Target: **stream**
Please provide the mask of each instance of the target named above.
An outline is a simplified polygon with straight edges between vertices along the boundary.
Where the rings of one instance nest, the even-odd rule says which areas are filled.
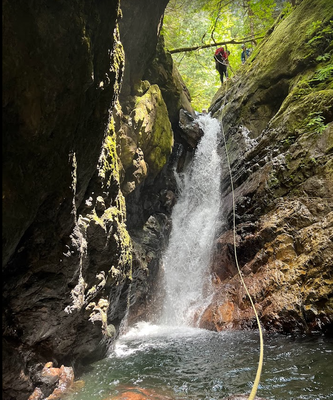
[[[119,339],[107,358],[94,364],[91,371],[81,378],[86,384],[81,390],[71,395],[67,400],[101,400],[128,399],[120,395],[131,390],[136,393],[135,389],[147,389],[147,399],[166,400],[220,400],[232,394],[250,393],[257,368],[259,343],[258,332],[213,332],[196,328],[182,327],[158,326],[147,323],[141,323]],[[333,340],[322,336],[314,337],[303,336],[298,338],[276,334],[265,334],[264,366],[257,395],[270,400],[310,400],[333,399]]]
[[[221,400],[233,394],[250,394],[256,374],[259,356],[259,333],[255,331],[232,331],[214,332],[197,328],[194,323],[208,304],[211,296],[209,269],[211,254],[221,207],[220,201],[221,161],[217,149],[221,139],[219,122],[207,115],[197,118],[204,133],[193,159],[184,172],[176,177],[179,184],[179,196],[172,213],[172,229],[168,247],[163,258],[164,282],[166,296],[158,324],[143,322],[126,329],[110,349],[106,358],[92,365],[90,371],[81,377],[85,386],[67,396],[65,400],[139,400],[143,399],[164,400]],[[320,336],[305,336],[295,337],[268,333],[264,333],[264,363],[257,395],[268,400],[310,400],[333,399],[333,339]]]

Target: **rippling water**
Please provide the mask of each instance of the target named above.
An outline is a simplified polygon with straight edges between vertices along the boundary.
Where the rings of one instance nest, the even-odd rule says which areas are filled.
[[[173,226],[167,251],[163,258],[166,295],[160,326],[142,323],[131,329],[116,342],[108,357],[94,364],[89,372],[83,376],[84,387],[71,395],[69,400],[123,400],[127,399],[176,400],[219,400],[234,394],[249,394],[256,374],[259,356],[259,332],[214,332],[185,326],[192,324],[194,312],[209,299],[209,269],[210,258],[220,206],[221,161],[217,153],[218,140],[220,129],[218,121],[206,116],[199,119],[200,126],[205,133],[198,146],[193,162],[179,178],[180,184],[180,195],[172,213]],[[310,337],[295,338],[279,335],[266,335],[264,341],[264,366],[257,395],[268,400],[312,400],[333,399],[333,340],[322,337]],[[135,396],[135,391],[144,393],[144,397]],[[125,397],[126,392],[131,392],[133,397]]]
[[[91,371],[82,377],[85,383],[83,388],[69,397],[70,400],[109,400],[122,398],[116,396],[131,388],[146,389],[155,395],[146,399],[200,400],[220,400],[232,394],[250,393],[256,372],[259,354],[259,341],[257,332],[212,332],[195,328],[172,328],[168,326],[158,326],[142,323],[119,339],[107,358],[94,364]],[[264,365],[260,385],[256,395],[271,400],[310,400],[333,399],[333,339],[322,337],[304,337],[296,338],[274,334],[265,334]]]

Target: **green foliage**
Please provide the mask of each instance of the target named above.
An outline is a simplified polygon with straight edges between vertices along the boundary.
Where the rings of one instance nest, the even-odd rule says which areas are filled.
[[[321,20],[317,20],[317,21],[312,22],[307,31],[307,36],[311,36],[310,37],[314,35],[314,33],[318,31],[320,27],[322,22]]]
[[[313,78],[312,77],[312,81],[325,81],[331,77],[333,76],[333,65],[331,64],[328,65],[317,70]]]
[[[321,134],[326,128],[328,126],[324,124],[325,119],[321,111],[317,112],[314,112],[310,113],[308,117],[306,126],[313,129],[316,133]]]
[[[283,7],[281,14],[283,18],[285,18],[293,11],[293,7],[291,3],[287,2],[286,2]]]
[[[292,135],[288,136],[285,140],[284,138],[281,142],[282,144],[287,146],[288,147],[295,142],[296,138],[296,136]]]
[[[308,29],[307,34],[308,40],[307,45],[314,49],[319,56],[324,54],[330,48],[332,51],[333,29],[333,22],[331,19],[328,23],[324,24],[321,20],[316,20],[318,21],[313,22]]]
[[[330,59],[330,53],[325,53],[325,54],[318,56],[316,59],[317,62],[326,61]]]
[[[247,47],[251,49],[257,44],[254,40],[251,44],[251,38],[259,35],[263,35],[272,24],[287,0],[235,0],[231,2],[227,0],[170,0],[165,12],[162,32],[165,39],[166,48],[170,50],[187,47],[193,47],[211,43],[213,47],[202,48],[195,51],[178,53],[173,53],[173,59],[184,81],[190,92],[194,109],[200,111],[209,107],[213,97],[220,86],[219,74],[215,69],[214,52],[218,46],[213,43],[221,43],[235,39],[242,40],[247,37]],[[242,68],[241,59],[241,43],[224,46],[230,51],[229,62],[232,69],[228,70],[230,78]]]

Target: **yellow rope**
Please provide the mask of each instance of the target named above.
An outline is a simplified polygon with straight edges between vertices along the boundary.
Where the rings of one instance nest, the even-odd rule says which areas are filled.
[[[234,248],[235,260],[238,271],[243,287],[244,287],[252,307],[254,311],[258,326],[259,330],[260,342],[260,353],[257,371],[254,383],[250,394],[247,400],[254,400],[260,381],[263,363],[263,354],[264,350],[263,339],[263,335],[259,317],[255,308],[254,303],[245,283],[239,266],[237,254],[236,243],[236,220],[234,187],[233,182],[232,173],[231,169],[229,156],[227,148],[226,140],[223,127],[222,116],[221,117],[221,128],[224,141],[225,148],[228,166],[230,178],[231,186],[232,197],[233,211],[233,236]],[[227,92],[227,79],[226,82],[226,88],[225,93]],[[225,106],[226,93],[224,99],[224,104]]]

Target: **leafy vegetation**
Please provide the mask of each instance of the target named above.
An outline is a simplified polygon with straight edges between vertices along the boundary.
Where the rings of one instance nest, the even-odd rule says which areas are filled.
[[[233,76],[243,67],[241,61],[242,44],[246,43],[247,47],[253,50],[282,11],[284,16],[288,15],[292,7],[288,0],[170,0],[165,13],[163,29],[163,33],[167,49],[172,52],[174,61],[182,76],[191,94],[193,107],[199,111],[208,108],[214,95],[220,86],[219,74],[215,69],[215,64],[213,56],[216,48],[223,44],[226,49],[230,51],[229,61],[231,68],[229,68],[229,77]],[[177,52],[177,49],[183,49],[187,49]]]
[[[326,81],[329,77],[333,76],[333,65],[331,64],[328,65],[317,70],[312,80],[315,81]]]
[[[309,114],[308,118],[307,127],[312,128],[316,133],[320,134],[326,129],[327,125],[324,124],[325,119],[321,111],[317,112],[313,112]]]

